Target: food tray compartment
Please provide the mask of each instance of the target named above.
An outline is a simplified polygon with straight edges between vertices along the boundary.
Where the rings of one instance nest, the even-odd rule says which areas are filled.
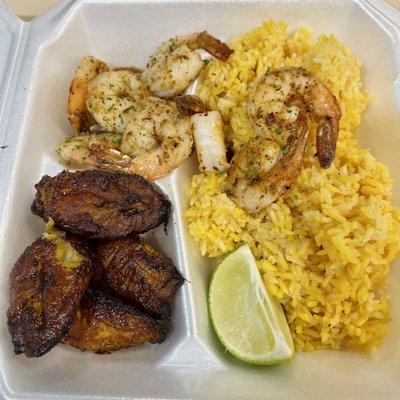
[[[1,280],[0,358],[2,395],[6,398],[46,399],[57,395],[59,399],[78,398],[221,399],[396,399],[400,390],[400,361],[398,335],[400,327],[399,271],[394,267],[390,277],[390,290],[393,295],[393,320],[386,341],[373,357],[355,352],[324,351],[298,354],[290,364],[274,367],[252,367],[241,363],[225,352],[212,331],[207,312],[207,289],[213,261],[201,256],[186,228],[183,213],[188,204],[187,192],[192,174],[197,171],[197,162],[194,155],[170,175],[157,182],[169,197],[173,206],[173,214],[165,236],[162,226],[147,235],[150,242],[170,256],[187,281],[177,294],[172,322],[173,327],[165,343],[124,350],[104,356],[81,352],[61,344],[41,359],[29,359],[13,354],[4,316],[8,305],[8,275],[13,264],[25,247],[43,232],[44,223],[29,212],[35,190],[33,186],[43,174],[55,175],[63,168],[54,151],[65,136],[72,134],[65,112],[68,89],[74,69],[82,57],[90,54],[107,62],[112,66],[125,65],[143,67],[152,50],[163,40],[178,34],[206,30],[225,41],[249,30],[267,19],[284,19],[292,30],[306,24],[316,35],[332,32],[363,60],[363,84],[374,94],[375,102],[369,106],[359,130],[363,146],[369,147],[378,160],[387,164],[394,179],[395,203],[400,204],[400,174],[396,149],[400,146],[399,122],[396,116],[396,107],[400,109],[394,93],[394,86],[400,70],[399,30],[379,9],[394,20],[399,17],[379,1],[278,1],[168,1],[156,0],[118,1],[80,0],[63,2],[28,25],[11,16],[11,29],[9,12],[0,6],[1,18],[19,45],[12,46],[5,65],[14,57],[14,66],[1,82],[1,94],[7,85],[8,105],[0,119],[6,128],[3,144],[11,145],[0,157],[0,170],[8,172],[0,180],[1,191],[4,195],[0,250]],[[0,20],[0,41],[3,30]]]

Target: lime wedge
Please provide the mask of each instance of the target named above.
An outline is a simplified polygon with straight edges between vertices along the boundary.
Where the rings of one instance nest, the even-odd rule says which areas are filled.
[[[226,257],[216,269],[212,277],[209,290],[209,310],[212,323],[219,339],[229,352],[241,360],[251,364],[268,365],[281,363],[290,360],[294,354],[293,340],[281,305],[268,293],[263,283],[254,258],[248,245],[243,245]]]

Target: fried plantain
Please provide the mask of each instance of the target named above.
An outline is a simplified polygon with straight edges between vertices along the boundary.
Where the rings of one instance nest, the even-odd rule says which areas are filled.
[[[86,350],[93,351],[97,353],[107,353],[121,349],[142,344],[146,342],[155,343],[161,343],[166,339],[167,330],[165,326],[134,307],[98,290],[88,289],[77,312],[74,323],[63,341],[81,350]]]
[[[184,280],[170,259],[154,250],[151,246],[145,243],[138,237],[108,241],[102,241],[98,243],[95,257],[97,263],[101,263],[104,271],[104,275],[102,281],[103,287],[109,288],[114,295],[140,308],[148,314],[157,318],[164,318],[170,315],[170,303],[178,288],[183,284]]]
[[[65,237],[58,231],[51,229],[43,237],[38,239],[26,249],[15,264],[10,276],[10,306],[7,313],[8,326],[14,348],[16,354],[24,353],[28,357],[38,357],[46,353],[57,344],[68,331],[72,324],[81,299],[87,288],[93,269],[93,262],[88,247],[84,241],[71,235]]]
[[[67,231],[90,238],[108,238],[112,239],[145,232],[163,223],[167,224],[171,206],[169,201],[151,184],[143,178],[137,175],[132,175],[96,170],[80,171],[73,173],[64,171],[54,177],[44,176],[39,183],[35,185],[37,191],[35,199],[32,205],[32,212],[45,220],[51,217],[56,224]]]

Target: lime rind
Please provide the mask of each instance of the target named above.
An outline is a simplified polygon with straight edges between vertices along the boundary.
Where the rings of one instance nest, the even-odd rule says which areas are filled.
[[[259,365],[273,365],[289,361],[294,355],[294,345],[282,307],[268,292],[263,283],[254,258],[248,245],[242,245],[223,259],[214,272],[211,281],[209,291],[209,311],[212,324],[219,339],[229,352],[239,359],[248,363]],[[229,308],[229,304],[222,304],[226,300],[220,295],[225,293],[232,295],[231,290],[240,281],[241,287],[245,286],[243,279],[248,279],[245,296],[249,296],[248,301],[249,305],[253,301],[256,306],[258,315],[254,315],[254,307],[249,317],[260,319],[249,324],[249,318],[244,317],[242,322],[243,326],[237,326],[238,321],[226,320],[220,313],[231,315],[233,310]],[[264,351],[260,354],[243,350],[243,343],[239,343],[244,334],[248,337],[247,342],[255,338],[262,340],[263,332],[253,332],[260,329],[259,324],[262,323],[265,330],[264,335],[265,342],[253,347],[259,349],[263,347]],[[237,299],[233,299],[232,303],[234,303],[243,310],[242,304],[238,304]],[[232,337],[232,328],[237,329],[237,337]],[[243,268],[246,268],[247,277],[243,277]],[[222,285],[226,288],[221,290]],[[236,271],[236,274],[229,274]]]

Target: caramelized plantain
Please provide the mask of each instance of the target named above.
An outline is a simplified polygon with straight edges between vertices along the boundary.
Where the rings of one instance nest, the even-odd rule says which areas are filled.
[[[35,199],[32,205],[32,212],[45,220],[51,217],[57,225],[70,232],[90,238],[117,238],[144,232],[168,222],[170,211],[170,202],[150,183],[138,175],[132,175],[96,170],[80,171],[73,173],[64,171],[54,177],[44,176],[39,183],[35,185],[37,191]]]
[[[149,245],[144,243],[139,237],[99,242],[97,246],[96,261],[102,264],[104,275],[102,280],[103,288],[108,288],[116,296],[140,308],[148,314],[157,318],[169,317],[170,312],[170,303],[178,288],[183,284],[184,280],[170,259],[156,251]]]
[[[27,357],[38,357],[44,354],[57,344],[68,331],[72,324],[81,299],[87,288],[93,269],[93,262],[86,243],[80,239],[71,235],[64,237],[61,232],[51,229],[44,237],[38,239],[26,249],[15,264],[10,276],[10,304],[7,314],[9,330],[16,355],[24,352]]]
[[[121,349],[142,344],[146,342],[155,343],[161,343],[166,339],[167,330],[165,326],[134,307],[98,290],[89,289],[83,299],[76,315],[75,321],[73,325],[66,336],[63,341],[81,350],[87,350],[99,353],[107,353]]]

